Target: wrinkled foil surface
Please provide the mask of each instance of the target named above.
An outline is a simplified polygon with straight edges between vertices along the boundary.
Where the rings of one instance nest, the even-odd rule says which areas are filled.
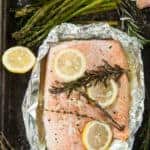
[[[144,104],[145,93],[144,86],[144,82],[143,65],[141,57],[141,52],[142,46],[138,40],[138,39],[134,37],[130,37],[125,33],[119,30],[109,26],[108,24],[101,23],[86,25],[77,25],[66,23],[64,23],[58,26],[57,26],[51,30],[48,36],[43,43],[39,48],[38,53],[37,62],[32,72],[26,93],[23,101],[22,108],[23,117],[26,130],[26,134],[32,150],[42,150],[46,149],[46,144],[39,142],[38,132],[36,120],[37,114],[36,116],[36,111],[38,103],[39,86],[40,80],[40,63],[42,59],[48,52],[50,48],[50,45],[56,44],[61,41],[71,40],[94,39],[113,39],[119,41],[122,45],[125,51],[128,56],[128,60],[130,71],[132,75],[131,84],[131,95],[132,99],[131,106],[129,114],[129,128],[131,132],[129,139],[125,142],[118,140],[113,140],[110,149],[113,150],[131,150],[133,146],[134,136],[136,132],[140,126],[143,118]]]

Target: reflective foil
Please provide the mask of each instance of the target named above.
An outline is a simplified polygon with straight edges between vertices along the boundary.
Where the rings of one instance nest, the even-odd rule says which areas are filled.
[[[41,61],[47,54],[51,46],[61,41],[72,40],[95,39],[113,39],[119,41],[124,49],[128,57],[128,61],[130,69],[131,83],[131,98],[132,96],[131,108],[129,114],[129,127],[131,132],[129,139],[125,142],[118,140],[113,140],[110,149],[113,150],[131,150],[133,145],[134,140],[134,136],[136,132],[140,126],[142,121],[144,108],[144,99],[145,97],[144,82],[143,65],[141,57],[141,52],[142,46],[138,40],[138,39],[134,37],[130,37],[125,33],[106,24],[102,23],[85,25],[77,25],[66,23],[64,23],[58,26],[57,26],[51,30],[48,36],[43,43],[39,48],[37,62],[33,70],[23,102],[22,107],[22,111],[26,130],[26,134],[32,150],[42,150],[46,149],[46,144],[40,142],[38,134],[38,130],[36,121],[37,117],[36,111],[38,104],[39,89],[40,77],[40,65]]]

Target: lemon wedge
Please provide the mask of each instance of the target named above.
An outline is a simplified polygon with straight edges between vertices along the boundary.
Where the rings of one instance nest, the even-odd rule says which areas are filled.
[[[87,123],[83,130],[82,137],[82,139],[83,143],[87,150],[104,150],[108,149],[109,146],[112,140],[112,132],[110,126],[108,124],[98,121],[94,121],[96,120],[92,121],[91,121]]]
[[[102,83],[98,83],[96,86],[92,86],[87,89],[88,96],[93,100],[98,102],[103,108],[107,107],[113,104],[117,98],[118,92],[118,86],[116,82],[112,79],[111,79],[108,84],[107,87]]]
[[[2,57],[2,62],[5,68],[9,71],[13,73],[25,73],[27,72],[34,66],[36,58],[35,57],[33,54],[28,48],[20,46],[16,46],[16,47],[9,48],[9,49],[5,51]]]
[[[86,61],[85,57],[79,50],[75,49],[63,49],[65,50],[61,50],[56,56],[54,60],[54,69],[56,73],[57,76],[64,80],[64,82],[67,82],[72,81],[77,79],[83,75],[86,69]]]

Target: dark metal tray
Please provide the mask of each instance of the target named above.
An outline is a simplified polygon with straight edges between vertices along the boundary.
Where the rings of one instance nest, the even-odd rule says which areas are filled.
[[[2,131],[5,135],[8,140],[15,149],[16,150],[29,150],[29,146],[25,135],[25,130],[23,121],[22,117],[21,108],[22,101],[27,85],[30,73],[23,75],[12,74],[6,71],[3,67],[1,61],[0,63],[0,131]],[[4,50],[11,46],[12,46],[16,43],[11,39],[11,34],[15,29],[15,23],[16,23],[13,17],[10,12],[10,8],[14,8],[16,5],[16,0],[0,0],[0,53],[2,54]]]
[[[25,130],[22,117],[21,108],[22,101],[27,85],[30,74],[30,73],[22,75],[12,74],[8,72],[3,68],[2,63],[0,63],[0,130],[4,133],[11,144],[15,149],[16,150],[29,150],[29,146],[25,135]],[[2,54],[5,50],[11,46],[15,45],[15,43],[11,37],[11,33],[15,30],[16,25],[16,21],[13,17],[13,16],[10,12],[10,8],[14,8],[16,5],[16,1],[18,0],[9,1],[11,0],[0,0],[0,54]],[[150,113],[150,79],[149,81],[150,75],[150,46],[146,46],[142,52],[143,59],[144,63],[145,76],[146,92],[145,109],[144,116],[144,120],[142,126],[139,130],[136,135],[136,138],[134,146],[134,150],[138,150],[141,145],[143,144],[143,140],[140,136],[145,127],[144,124],[149,121],[147,121]]]

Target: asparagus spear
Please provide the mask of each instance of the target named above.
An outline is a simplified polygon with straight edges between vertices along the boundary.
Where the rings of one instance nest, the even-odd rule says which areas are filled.
[[[39,21],[39,25],[41,25],[46,24],[51,18],[52,20],[52,16],[53,18],[56,14],[57,15],[61,8],[66,6],[68,2],[69,4],[69,2],[73,0],[68,0],[70,1],[66,0],[62,2],[61,5],[58,6],[58,7],[51,9],[51,12],[50,10],[49,15],[45,16],[45,17],[40,23]]]
[[[34,20],[29,24],[28,25],[28,21],[24,28],[20,31],[13,34],[13,37],[15,37],[15,39],[23,39],[22,44],[24,44],[29,41],[31,40],[42,33],[43,32],[45,31],[46,24],[47,25],[51,26],[49,25],[54,23],[53,22],[51,19],[43,26],[41,26],[40,30],[35,30],[34,23],[35,25],[38,21],[37,19],[43,18],[44,19],[46,11],[52,7],[52,4],[51,7],[46,6],[45,8],[45,5],[47,5],[46,3],[37,14],[43,14],[41,15],[36,16],[36,14],[30,19],[35,18],[36,22]],[[53,13],[50,12],[49,14],[51,15],[48,15],[52,17],[55,13],[56,13],[63,7],[65,7],[67,3],[71,1],[72,0],[65,0],[62,5],[61,5],[53,11]],[[54,2],[60,2],[63,0],[57,0]],[[25,39],[26,36],[28,39]],[[29,35],[30,38],[28,38]],[[31,23],[31,27],[30,25]],[[49,23],[50,22],[52,23]]]
[[[19,9],[18,8],[15,12],[15,16],[16,18],[28,16],[29,14],[33,14],[35,12],[39,9],[39,7],[27,6],[24,7]]]
[[[116,3],[122,1],[120,0],[55,0],[48,1],[45,5],[44,5],[31,17],[23,28],[19,31],[13,34],[14,38],[19,41],[19,44],[32,46],[34,45],[38,45],[47,35],[50,29],[54,26],[63,22],[64,22],[68,21],[74,17],[80,16],[86,14],[94,13],[98,12],[102,12],[114,9],[118,6],[117,5]]]
[[[79,15],[86,15],[96,13],[104,12],[118,8],[117,7],[117,3],[113,2],[108,3],[110,4],[102,4],[101,7],[94,9],[96,10],[91,9],[84,12]]]
[[[28,33],[33,26],[44,17],[49,10],[59,2],[63,1],[61,0],[54,0],[54,1],[47,4],[47,3],[36,12],[35,15],[34,15],[30,18],[26,24],[21,30],[22,31],[17,32],[13,34],[13,38],[14,36],[15,38],[16,39],[24,38],[25,37],[24,33]]]
[[[34,34],[29,38],[23,40],[22,43],[22,44],[26,44],[27,42],[32,41],[33,43],[32,39],[34,39],[36,40],[34,41],[39,41],[37,40],[35,38],[44,32],[47,28],[51,28],[51,27],[60,23],[63,22],[68,21],[71,17],[72,19],[72,16],[68,16],[69,14],[73,14],[71,13],[73,12],[79,7],[83,4],[84,4],[89,0],[81,0],[80,3],[76,4],[78,1],[79,0],[73,0],[75,1],[71,1],[73,2],[63,8],[62,6],[63,10],[62,8],[59,13],[51,20],[49,20],[49,21],[46,25],[46,26],[42,28],[39,32],[37,32]],[[103,0],[98,0],[98,2],[103,2]],[[67,12],[63,13],[66,9]],[[73,9],[68,9],[71,8]],[[66,15],[66,19],[65,17]]]
[[[103,0],[97,0],[93,2],[85,7],[82,8],[73,14],[72,15],[71,17],[70,15],[71,18],[79,15],[87,14],[89,10],[89,14],[90,12],[91,11],[93,12],[91,13],[98,12],[103,12],[109,10],[115,9],[117,7],[117,3],[120,2],[118,0],[115,2],[108,0],[105,1],[105,4]],[[100,7],[96,12],[95,9],[92,8],[96,8],[98,5]],[[103,8],[102,10],[102,6],[104,6]]]
[[[28,29],[30,25],[34,25],[36,23],[46,15],[46,14],[52,7],[58,5],[56,4],[63,1],[61,0],[49,0],[51,1],[44,0],[46,1],[44,5],[36,12],[36,14],[31,17],[26,24],[25,27],[22,28],[24,28],[28,27]]]
[[[72,22],[75,24],[86,24],[97,23],[101,23],[99,22],[103,23],[107,23],[111,26],[118,26],[119,25],[119,21],[115,20],[101,21],[97,21],[87,20],[81,21],[83,20],[73,20]]]
[[[53,19],[48,21],[48,23],[44,26],[43,26],[41,30],[37,32],[28,38],[24,39],[21,43],[21,44],[25,44],[30,41],[35,42],[31,40],[35,39],[36,42],[36,39],[35,38],[44,32],[51,28],[55,25],[60,24],[60,23],[68,20],[68,15],[75,11],[78,7],[79,7],[86,1],[88,0],[84,0],[80,1],[81,2],[77,4],[76,3],[79,1],[77,0],[73,0],[72,3],[71,2],[68,6],[64,7],[67,8],[66,12],[64,13],[60,13],[56,15]],[[59,12],[63,12],[65,10],[63,9]],[[70,7],[72,7],[72,9],[67,9]],[[75,4],[76,4],[77,5],[73,5]]]
[[[34,41],[27,43],[27,47],[30,47],[31,48],[35,46],[36,47],[38,47],[47,35],[48,35],[49,31],[50,30],[46,30],[41,36],[37,37]]]
[[[75,12],[70,16],[67,18],[69,19],[74,17],[80,14],[81,14],[86,11],[96,6],[101,4],[103,1],[104,0],[97,0],[92,3],[82,8]]]

